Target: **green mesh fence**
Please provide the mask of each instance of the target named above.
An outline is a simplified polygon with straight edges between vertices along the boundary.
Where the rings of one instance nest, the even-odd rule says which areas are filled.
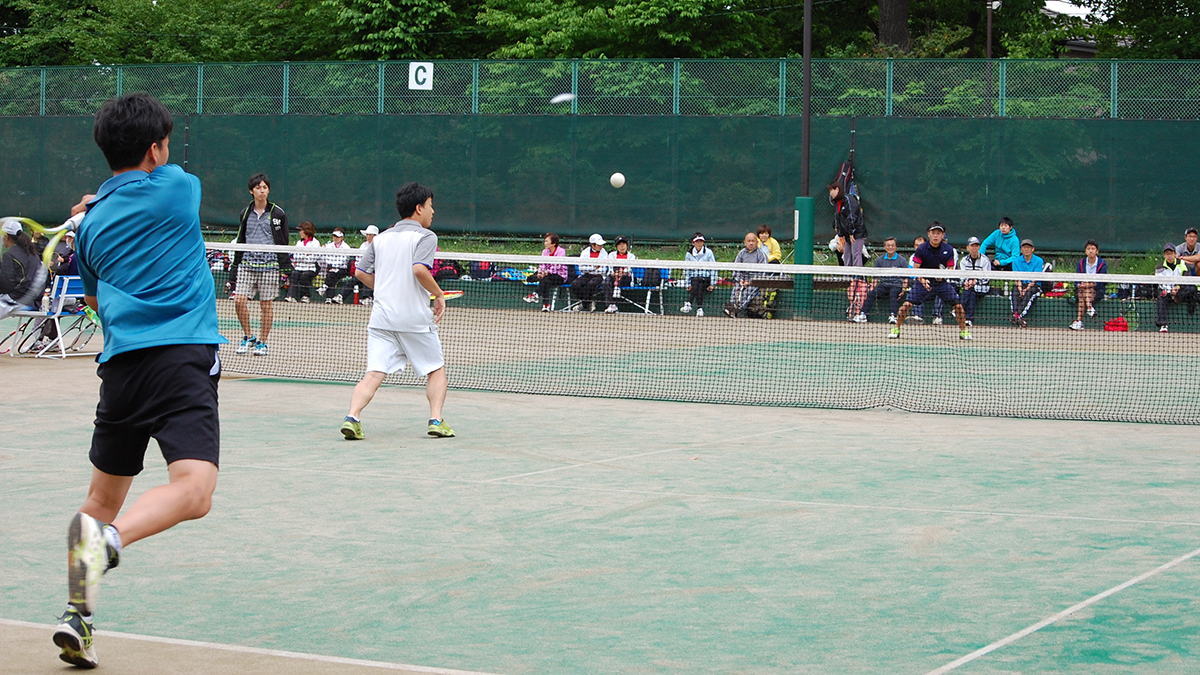
[[[294,224],[311,219],[322,230],[394,222],[390,196],[401,183],[416,180],[434,187],[441,230],[449,232],[585,235],[595,232],[682,241],[697,229],[721,240],[739,240],[744,232],[762,223],[772,224],[779,239],[791,239],[794,196],[799,194],[800,121],[797,117],[384,115],[179,116],[171,147],[173,160],[201,178],[204,189],[201,217],[210,224],[233,226],[249,198],[244,181],[260,170],[272,177],[272,198],[284,207]],[[816,192],[846,158],[854,125],[857,166],[870,240],[878,242],[888,235],[910,240],[935,219],[947,224],[953,234],[987,236],[1001,215],[1014,218],[1019,235],[1032,238],[1040,249],[1079,250],[1085,240],[1095,237],[1106,251],[1149,251],[1167,241],[1180,242],[1184,228],[1194,224],[1187,181],[1200,150],[1200,122],[1128,120],[837,118],[814,119],[812,157]],[[0,118],[0,144],[7,160],[0,168],[0,192],[9,213],[57,223],[81,194],[95,191],[108,172],[91,138],[91,120],[83,117]],[[818,199],[816,245],[829,240],[831,215],[827,200]],[[609,186],[608,177],[619,170],[629,181],[619,190]]]
[[[85,115],[119,92],[146,91],[163,99],[177,114],[372,114],[431,113],[633,115],[791,115],[800,113],[802,81],[799,59],[705,60],[435,61],[431,90],[409,89],[409,62],[352,62],[134,65],[0,69],[0,116]],[[848,116],[1120,118],[1131,119],[1200,119],[1200,61],[1165,61],[900,59],[818,60],[813,60],[813,111],[815,115]],[[549,98],[565,91],[578,94],[574,103],[550,104]]]
[[[1200,424],[1200,393],[1188,378],[1162,376],[1199,367],[1196,277],[1182,277],[1160,304],[1162,277],[1040,275],[1028,306],[1020,299],[1012,272],[987,275],[923,270],[926,280],[958,274],[991,283],[986,293],[973,286],[961,329],[954,304],[928,298],[905,309],[903,292],[894,306],[889,294],[870,292],[878,283],[915,286],[911,270],[891,270],[893,277],[877,276],[875,268],[840,269],[771,265],[713,265],[698,273],[686,262],[633,261],[618,281],[612,259],[599,275],[571,277],[579,250],[553,260],[566,268],[567,278],[539,283],[536,264],[545,258],[442,253],[434,271],[443,289],[463,292],[450,301],[438,331],[451,387],[538,394],[853,409],[887,406],[926,413]],[[231,344],[221,350],[226,372],[346,382],[358,381],[366,369],[366,326],[371,311],[366,286],[346,277],[347,258],[281,282],[264,355],[242,341],[263,334],[256,302],[247,327],[236,316],[224,245],[209,244],[221,330]],[[1083,298],[1075,285],[1080,278],[1107,281],[1101,290]],[[422,380],[409,372],[391,375],[391,383],[419,385]],[[694,276],[700,276],[701,297],[691,294]],[[946,284],[961,298],[963,279]],[[1014,321],[1014,296],[1021,319]],[[1119,323],[1124,331],[1103,330]]]

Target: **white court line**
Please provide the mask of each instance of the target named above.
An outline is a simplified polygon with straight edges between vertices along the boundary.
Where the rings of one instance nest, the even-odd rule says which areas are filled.
[[[438,675],[497,675],[492,673],[384,662],[329,656],[217,643],[196,641],[102,630],[98,630],[94,633],[100,637],[112,637],[152,643],[216,650],[247,654],[311,661],[334,664],[375,668],[389,670],[401,670]],[[48,632],[54,630],[55,626],[0,618],[0,624],[26,628],[43,629]]]
[[[1200,554],[1199,548],[1156,568],[1100,593],[1020,631],[929,672],[925,675],[941,675],[957,668],[1016,641],[1133,585],[1167,570]]]
[[[559,467],[495,478],[484,481],[490,483],[510,480],[586,466],[599,465],[620,460],[637,458],[678,451],[690,450],[707,446],[729,444],[732,439],[721,439],[708,442],[698,443],[691,445],[675,447],[660,450],[605,459],[564,465]],[[735,440],[741,440],[755,438],[766,435],[786,433],[804,428],[802,425],[790,428],[775,430],[744,436],[738,436]]]

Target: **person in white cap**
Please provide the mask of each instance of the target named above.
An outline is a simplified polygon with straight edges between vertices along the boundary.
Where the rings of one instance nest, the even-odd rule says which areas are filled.
[[[716,270],[697,270],[687,270],[686,275],[689,281],[689,292],[688,299],[680,309],[681,313],[689,313],[695,308],[696,316],[700,317],[704,316],[703,304],[706,293],[713,291],[717,282],[718,274]],[[696,232],[692,238],[692,246],[685,255],[685,261],[709,263],[715,263],[715,257],[712,251],[705,246],[706,240],[702,233]]]
[[[2,224],[4,252],[0,260],[0,319],[5,318],[15,310],[31,308],[45,290],[47,273],[36,253],[36,248],[32,240],[23,230],[19,221],[6,219]]]
[[[365,252],[371,246],[373,241],[380,231],[375,224],[369,224],[366,229],[360,230],[360,234],[364,235],[364,243],[360,245],[359,249]],[[373,289],[364,284],[359,284],[359,299],[362,304],[369,305],[373,302]]]
[[[341,304],[353,281],[349,280],[351,256],[342,254],[330,254],[325,257],[325,272],[323,290],[326,304],[334,303]],[[344,240],[344,231],[340,228],[336,228],[332,233],[332,240],[323,247],[335,251],[341,250],[348,251],[352,248]]]
[[[604,249],[605,241],[599,233],[591,235],[589,239],[589,246],[583,249],[579,258],[590,262],[578,264],[579,275],[571,284],[571,290],[576,302],[572,307],[572,311],[582,311],[585,307],[589,311],[595,311],[596,299],[600,292],[605,278],[609,272],[609,268],[599,262],[610,258],[609,253]]]
[[[75,233],[72,231],[67,231],[61,241],[61,245],[56,247],[50,271],[55,275],[78,276],[78,266],[75,251]]]
[[[989,279],[983,278],[981,279],[967,279],[962,282],[962,290],[960,298],[966,317],[965,322],[968,327],[973,326],[973,320],[977,301],[990,293]],[[989,258],[981,254],[981,241],[976,237],[972,236],[968,240],[967,248],[968,254],[959,258],[956,269],[986,272],[991,271],[991,262]]]

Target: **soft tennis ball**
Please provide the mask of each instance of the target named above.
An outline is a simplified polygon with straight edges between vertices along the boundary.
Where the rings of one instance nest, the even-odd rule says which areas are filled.
[[[618,172],[611,175],[610,180],[610,184],[615,188],[621,188],[625,183],[625,177],[622,173]]]

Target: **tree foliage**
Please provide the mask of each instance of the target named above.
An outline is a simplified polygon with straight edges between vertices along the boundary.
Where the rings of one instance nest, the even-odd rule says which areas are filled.
[[[803,30],[801,0],[0,0],[0,65],[73,65],[77,64],[439,58],[686,58],[799,56]],[[1094,13],[1086,20],[1047,17],[1042,11],[1042,0],[1006,0],[993,17],[993,54],[1023,58],[1056,56],[1066,39],[1095,39],[1105,57],[1200,58],[1200,0],[1076,0]],[[813,31],[816,56],[978,57],[986,53],[986,10],[981,0],[816,0]]]

